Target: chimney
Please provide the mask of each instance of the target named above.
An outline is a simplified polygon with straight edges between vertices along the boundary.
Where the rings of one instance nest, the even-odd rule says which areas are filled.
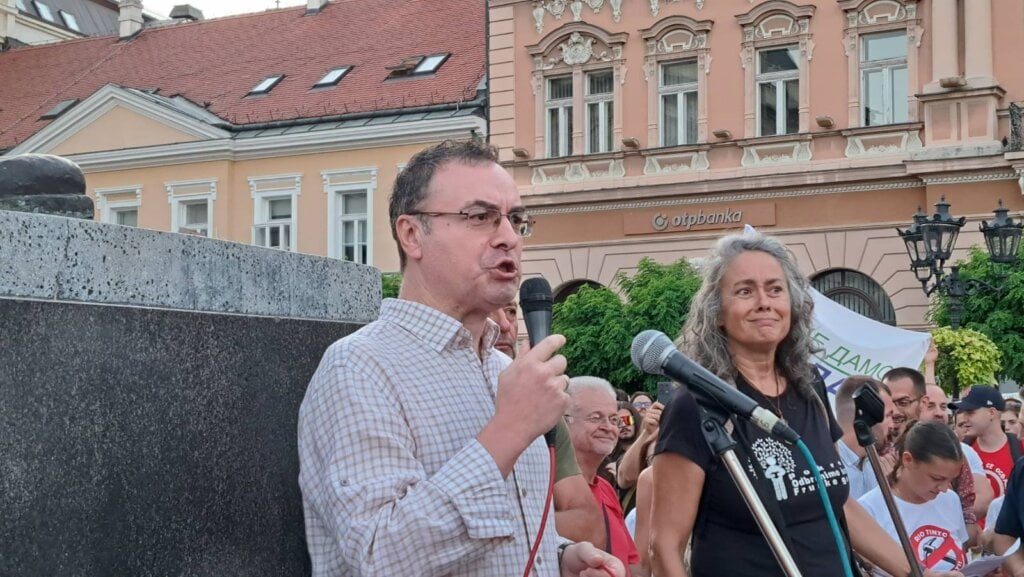
[[[306,15],[310,15],[314,14],[319,13],[322,8],[328,3],[328,0],[307,0],[307,6]]]
[[[119,38],[124,39],[132,37],[141,31],[143,27],[143,11],[142,0],[119,0]]]
[[[174,5],[170,14],[170,18],[174,20],[187,21],[202,21],[204,18],[202,11],[195,7],[189,4],[182,4],[180,5]]]

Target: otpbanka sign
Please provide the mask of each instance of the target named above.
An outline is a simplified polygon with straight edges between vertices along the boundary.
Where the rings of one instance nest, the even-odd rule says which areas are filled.
[[[695,213],[684,212],[670,217],[664,213],[657,213],[652,220],[652,226],[655,231],[664,231],[671,227],[689,231],[694,226],[721,224],[743,224],[743,211],[726,208],[725,211],[705,214],[702,208]]]
[[[629,212],[624,214],[624,234],[635,235],[657,233],[684,232],[696,230],[737,229],[748,223],[755,226],[775,225],[775,203],[745,203],[733,205],[690,205],[678,208],[672,207]]]

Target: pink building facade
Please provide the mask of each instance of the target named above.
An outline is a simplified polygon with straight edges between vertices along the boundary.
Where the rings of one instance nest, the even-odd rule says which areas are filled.
[[[968,216],[956,254],[982,241],[978,226],[1002,200],[1014,217],[1024,212],[1024,153],[1011,146],[1010,104],[1024,99],[1024,73],[1014,58],[1024,26],[1024,1],[964,0],[653,0],[489,0],[490,135],[539,223],[524,256],[526,274],[544,274],[562,296],[584,283],[610,284],[617,271],[630,271],[644,255],[662,261],[701,257],[717,237],[748,223],[784,239],[820,290],[870,317],[909,328],[925,328],[928,305],[894,226],[906,227],[919,206],[927,212],[944,195],[956,215]]]

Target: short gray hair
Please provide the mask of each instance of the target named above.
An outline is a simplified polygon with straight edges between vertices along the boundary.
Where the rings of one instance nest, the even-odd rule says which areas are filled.
[[[754,232],[721,237],[703,263],[704,281],[691,302],[689,314],[677,342],[680,349],[713,373],[730,382],[736,382],[737,371],[727,347],[727,336],[720,326],[722,310],[721,282],[727,268],[738,255],[751,251],[765,252],[775,258],[786,276],[791,308],[791,324],[790,331],[776,349],[776,367],[804,398],[813,398],[816,368],[810,363],[810,356],[817,350],[812,337],[813,300],[809,281],[799,270],[794,256],[779,239]]]
[[[607,393],[612,400],[617,402],[617,397],[613,387],[608,381],[600,377],[588,376],[578,376],[570,379],[567,392],[573,400],[572,405],[574,409],[576,407],[575,398],[577,393],[583,390],[599,390]]]

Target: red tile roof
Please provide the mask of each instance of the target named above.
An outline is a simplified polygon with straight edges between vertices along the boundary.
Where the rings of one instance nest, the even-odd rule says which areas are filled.
[[[85,99],[108,83],[142,89],[158,89],[163,96],[181,95],[236,125],[470,101],[485,71],[485,1],[479,0],[333,0],[316,15],[306,16],[304,7],[147,28],[127,42],[107,36],[15,49],[0,54],[0,150],[9,149],[47,126],[39,117],[63,99]],[[389,69],[409,56],[452,53],[435,75],[386,81]],[[355,66],[336,87],[310,89],[330,69],[345,65]],[[245,97],[267,75],[287,75],[267,96]]]

